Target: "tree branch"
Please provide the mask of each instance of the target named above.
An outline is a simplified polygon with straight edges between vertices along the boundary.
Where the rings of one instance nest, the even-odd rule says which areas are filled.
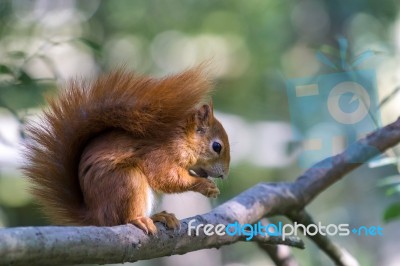
[[[275,264],[277,266],[299,266],[299,264],[294,258],[289,248],[290,247],[279,245],[274,246],[270,245],[260,245],[259,243],[259,247],[268,254],[271,259]]]
[[[25,227],[4,229],[0,229],[0,265],[6,264],[19,265],[44,265],[90,263],[117,263],[130,262],[177,254],[183,254],[200,249],[215,248],[241,241],[246,241],[244,236],[220,236],[216,235],[210,236],[205,235],[203,230],[199,230],[199,235],[188,235],[188,221],[195,219],[191,226],[195,227],[201,224],[218,224],[226,221],[216,210],[204,215],[188,218],[181,221],[181,228],[176,231],[168,230],[158,224],[158,234],[154,236],[148,236],[141,230],[132,225],[125,225],[110,227],[96,227],[92,226],[82,227],[59,227],[55,226],[39,227]],[[279,237],[266,237],[258,236],[250,240],[265,244],[283,244],[303,248],[303,243],[298,237],[291,237],[283,240]]]
[[[242,240],[240,236],[207,236],[200,230],[200,236],[188,236],[188,223],[192,218],[181,220],[181,227],[179,231],[175,232],[167,230],[162,226],[158,226],[159,232],[154,236],[148,236],[132,225],[126,225],[111,227],[31,227],[4,229],[0,229],[0,264],[29,265],[38,264],[43,265],[89,263],[111,263],[130,262],[177,254],[183,254],[195,250],[218,247]],[[393,123],[378,130],[352,145],[342,153],[318,163],[308,170],[293,183],[261,183],[247,190],[206,214],[196,216],[194,225],[203,224],[227,224],[237,221],[241,224],[254,223],[266,216],[279,215],[289,215],[301,210],[319,194],[334,183],[341,179],[344,175],[381,152],[397,144],[400,140],[400,119]]]
[[[301,201],[299,204],[305,206],[319,194],[334,183],[338,181],[348,173],[387,149],[396,145],[400,140],[400,118],[395,122],[377,130],[369,135],[365,138],[358,141],[349,146],[346,150],[336,156],[330,157],[316,164],[309,169],[293,183],[293,187],[292,191],[295,193],[295,197]]]
[[[308,237],[322,250],[331,258],[335,265],[342,266],[360,266],[356,259],[352,256],[345,250],[334,243],[326,236],[317,233],[316,235],[309,235]],[[289,215],[289,218],[293,221],[303,225],[306,227],[312,224],[316,224],[311,217],[305,210],[295,213]]]
[[[258,247],[262,250],[267,253],[270,258],[275,264],[277,266],[299,266],[299,264],[295,259],[292,253],[290,248],[288,246],[278,245],[268,245],[258,242]],[[264,218],[261,221],[264,227],[270,223],[268,219]]]

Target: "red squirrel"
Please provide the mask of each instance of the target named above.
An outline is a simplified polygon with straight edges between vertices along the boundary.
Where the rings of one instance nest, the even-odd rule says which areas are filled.
[[[157,230],[154,222],[163,222],[168,228],[177,229],[180,224],[174,215],[165,211],[151,215],[155,193],[178,193],[188,191],[198,192],[208,197],[216,197],[220,191],[210,177],[225,178],[229,173],[230,151],[228,137],[221,123],[214,117],[212,104],[203,103],[212,87],[204,72],[204,68],[200,66],[181,73],[163,78],[153,78],[119,70],[100,77],[92,83],[73,81],[55,98],[48,100],[49,107],[44,113],[40,122],[28,124],[27,131],[30,140],[26,147],[27,163],[24,170],[32,184],[31,191],[53,223],[64,225],[82,225],[111,226],[130,223],[153,235]]]

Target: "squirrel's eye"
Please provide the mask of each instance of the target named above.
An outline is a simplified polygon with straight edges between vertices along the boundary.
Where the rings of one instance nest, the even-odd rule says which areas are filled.
[[[212,144],[212,148],[215,152],[219,154],[222,148],[221,144],[217,142],[213,142]]]

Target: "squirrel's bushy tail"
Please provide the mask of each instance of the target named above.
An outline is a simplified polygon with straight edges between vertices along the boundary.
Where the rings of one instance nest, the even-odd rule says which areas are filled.
[[[204,68],[200,66],[179,74],[160,79],[155,79],[137,75],[121,70],[101,77],[92,83],[80,82],[71,82],[67,88],[61,91],[58,97],[49,101],[49,109],[45,111],[39,122],[28,124],[27,129],[28,140],[26,147],[27,163],[23,169],[32,184],[32,192],[44,209],[45,213],[57,224],[82,224],[84,208],[83,196],[80,188],[78,176],[78,167],[81,153],[89,140],[101,132],[111,128],[117,128],[125,130],[138,137],[157,137],[157,134],[164,134],[180,124],[192,113],[194,109],[204,98],[210,90],[211,86],[204,73]]]

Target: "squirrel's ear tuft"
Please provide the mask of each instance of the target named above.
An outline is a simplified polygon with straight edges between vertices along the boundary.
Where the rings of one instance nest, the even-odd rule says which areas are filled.
[[[213,118],[213,113],[212,106],[208,105],[209,104],[204,104],[197,110],[196,115],[196,122],[198,127],[202,127],[201,128],[210,126],[211,122],[211,121]]]

